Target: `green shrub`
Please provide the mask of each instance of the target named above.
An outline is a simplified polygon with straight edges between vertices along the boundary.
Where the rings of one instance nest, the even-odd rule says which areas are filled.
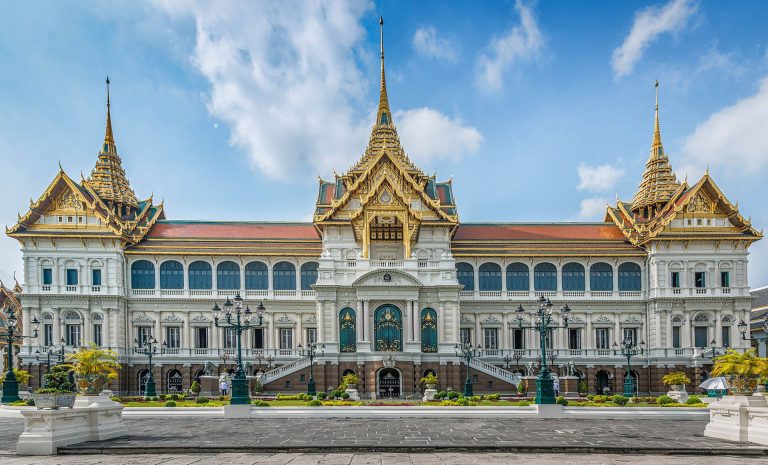
[[[221,395],[217,397],[218,402],[219,401],[223,401],[227,400],[227,396]]]
[[[632,402],[635,403],[648,403],[655,404],[656,402],[656,398],[654,397],[643,397],[637,396],[632,398]]]
[[[257,407],[269,407],[270,405],[270,404],[262,400],[256,400],[252,402],[252,406],[253,405]]]
[[[518,385],[517,388],[517,392],[520,394],[524,394],[526,391],[525,386],[525,382],[521,380]]]
[[[176,407],[177,405],[176,401],[170,400],[168,401],[166,401],[164,405],[166,406],[164,407]]]
[[[563,396],[558,396],[556,399],[556,404],[562,405],[563,406],[567,406],[569,402],[568,402],[567,398],[566,400]]]
[[[688,398],[685,403],[687,405],[693,405],[697,404],[702,403],[701,400],[700,396],[694,395]]]
[[[493,394],[486,396],[486,398],[491,401],[495,402],[500,400],[500,394]]]
[[[622,395],[616,395],[612,397],[612,402],[619,406],[624,406],[629,402],[629,398]]]
[[[457,400],[460,395],[460,393],[456,391],[449,391],[447,397],[451,400]]]
[[[30,398],[26,400],[25,403],[28,406],[34,406],[35,404],[34,399]]]
[[[586,399],[589,401],[594,401],[595,395],[588,395],[587,394]]]
[[[164,394],[162,394],[158,396],[159,398],[159,400],[163,401],[167,400],[167,396]]]
[[[448,394],[446,391],[438,391],[435,396],[436,399],[442,399],[447,398]]]
[[[201,389],[200,385],[198,381],[195,381],[191,384],[190,391],[198,395]]]
[[[317,394],[317,399],[323,400],[326,399],[327,395],[325,392],[320,392],[318,393]]]
[[[175,394],[173,394],[170,396],[170,400],[175,401],[179,400],[179,395]]]
[[[204,396],[196,398],[196,403],[199,404],[206,404],[209,402],[209,398]]]
[[[322,406],[322,401],[316,399],[308,402],[308,406],[316,407],[318,406]]]
[[[473,396],[469,399],[473,402],[480,402],[482,399],[482,397],[480,396]]]
[[[579,381],[578,386],[578,392],[581,393],[586,393],[588,389],[586,381],[582,380],[583,381]]]
[[[251,387],[251,394],[254,395],[258,394],[263,392],[263,384],[258,380],[256,380],[252,382]]]
[[[470,404],[470,400],[464,397],[462,397],[456,400],[456,404],[462,406],[469,406]]]
[[[662,395],[657,398],[656,401],[657,404],[662,405],[677,403],[677,401],[669,396],[667,395]]]
[[[346,392],[344,392],[341,394],[341,398],[345,400],[349,399],[350,395]]]
[[[598,403],[604,403],[608,400],[608,396],[604,395],[597,395],[593,396],[593,402]]]

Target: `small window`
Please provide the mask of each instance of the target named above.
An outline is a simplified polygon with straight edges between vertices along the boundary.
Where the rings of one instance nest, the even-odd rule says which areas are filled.
[[[77,286],[78,284],[78,270],[76,269],[67,269],[66,272],[66,285],[69,286]]]
[[[78,217],[78,223],[84,223],[84,220],[82,216]]]
[[[701,219],[697,219],[696,222],[696,224],[700,226],[701,224],[702,226],[702,221]]]
[[[478,375],[473,375],[473,383],[478,383],[479,379],[478,380]]]
[[[698,288],[702,288],[706,287],[706,285],[705,272],[695,272],[695,287]]]
[[[101,269],[96,269],[92,270],[92,285],[95,286],[101,286],[102,283],[101,278],[102,277],[101,273]]]
[[[301,374],[300,377],[300,382],[305,384],[306,380],[305,374]]]
[[[707,224],[708,226],[711,225],[711,219],[707,219]]]
[[[102,325],[100,324],[94,324],[93,327],[93,343],[97,346],[102,346]]]
[[[730,273],[727,271],[723,271],[720,273],[721,281],[721,287],[726,288],[730,287]]]
[[[64,217],[60,216],[58,218],[58,223],[62,223],[63,222],[63,218]]]
[[[461,328],[460,331],[460,342],[463,344],[471,343],[472,342],[471,333],[471,329],[467,328]]]
[[[73,223],[73,218],[72,216],[68,216],[67,218],[67,222],[69,223]]]
[[[286,380],[285,383],[285,387],[286,389],[290,389],[291,387],[291,382],[290,380]]]
[[[675,271],[671,273],[671,287],[674,288],[680,288],[680,272]]]
[[[692,220],[690,219],[687,220],[687,225],[690,226],[692,225]]]
[[[52,269],[50,268],[45,268],[41,271],[43,271],[43,275],[42,284],[45,285],[51,285],[52,283]]]

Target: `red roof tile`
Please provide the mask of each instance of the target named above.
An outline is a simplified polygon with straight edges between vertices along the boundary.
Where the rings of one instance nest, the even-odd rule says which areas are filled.
[[[319,240],[319,235],[311,223],[249,223],[227,222],[191,222],[159,221],[151,229],[146,239],[171,239],[194,238],[227,239],[278,239]]]
[[[581,224],[577,223],[545,224],[470,224],[464,223],[459,226],[453,239],[454,241],[471,240],[619,240],[624,241],[625,237],[617,226],[609,223]]]

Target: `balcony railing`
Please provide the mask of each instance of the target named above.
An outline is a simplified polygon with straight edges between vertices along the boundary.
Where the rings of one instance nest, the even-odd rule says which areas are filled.
[[[576,301],[583,299],[587,300],[594,299],[625,299],[638,300],[644,297],[644,291],[534,291],[510,291],[488,290],[464,290],[459,292],[461,300],[500,300],[504,299],[515,300],[520,299],[529,300],[533,300],[541,296],[559,299],[572,299]]]
[[[230,298],[235,296],[239,292],[243,296],[247,298],[280,299],[296,299],[307,300],[314,299],[315,295],[315,290],[231,290],[191,289],[130,289],[130,295],[134,297],[141,297],[150,298],[155,297],[172,298],[193,297]]]

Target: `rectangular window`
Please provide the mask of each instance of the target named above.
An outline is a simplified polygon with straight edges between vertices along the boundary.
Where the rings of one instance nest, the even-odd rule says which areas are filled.
[[[81,346],[81,338],[80,340],[81,333],[81,329],[80,325],[66,325],[66,344],[70,346],[77,347]]]
[[[313,344],[317,342],[317,329],[315,328],[307,328],[306,331],[306,340],[307,344]]]
[[[708,338],[708,328],[705,326],[695,326],[694,329],[694,337],[695,347],[700,348],[704,348],[709,345]]]
[[[76,269],[67,269],[66,272],[66,285],[69,286],[77,286],[78,284],[78,270]]]
[[[568,339],[569,349],[582,349],[581,342],[581,329],[568,329]]]
[[[265,349],[264,332],[264,328],[256,328],[253,332],[253,343],[252,347],[256,349]]]
[[[195,330],[195,348],[206,349],[208,348],[208,327],[196,327]]]
[[[43,334],[44,332],[44,345],[47,346],[52,346],[53,344],[53,325],[51,324],[46,324],[42,327],[44,328]]]
[[[631,339],[633,345],[637,345],[638,342],[637,337],[637,329],[635,328],[624,328],[623,331],[623,340]]]
[[[695,272],[695,287],[698,288],[702,288],[706,287],[705,272]]]
[[[224,328],[224,343],[223,347],[226,349],[236,348],[237,344],[236,333],[233,328],[229,327]]]
[[[722,329],[722,347],[726,347],[726,348],[730,347],[730,339],[731,327],[729,326],[724,326],[720,329]]]
[[[596,349],[601,349],[605,350],[610,348],[609,339],[608,328],[595,328],[595,345]]]
[[[730,273],[727,271],[723,271],[720,273],[720,277],[721,287],[725,288],[729,288],[730,286]]]
[[[92,285],[95,286],[101,286],[102,283],[101,278],[102,277],[101,273],[101,269],[96,269],[92,270]]]
[[[497,345],[498,335],[498,328],[484,328],[484,337],[485,349],[498,349],[498,343]]]
[[[44,268],[42,271],[43,273],[42,284],[45,285],[51,285],[52,283],[52,269],[48,268]]]
[[[139,344],[139,347],[143,347],[146,342],[151,338],[151,334],[152,328],[149,326],[141,326],[137,328],[137,340]]]
[[[181,327],[170,326],[166,328],[166,336],[165,340],[168,348],[180,348],[180,341]]]
[[[301,374],[300,377],[300,383],[305,383],[306,381],[306,376],[305,374]]]
[[[282,328],[279,330],[280,338],[280,349],[293,349],[293,330],[290,328]]]
[[[94,324],[93,327],[93,341],[95,345],[100,347],[103,345],[102,342],[102,325],[100,324]]]
[[[674,288],[679,288],[681,287],[680,280],[680,272],[674,270],[671,274],[671,287]]]
[[[521,329],[514,329],[513,336],[513,349],[525,349],[525,330]]]
[[[469,328],[461,328],[460,331],[460,342],[463,344],[471,343],[472,342],[471,333],[472,330]]]
[[[681,327],[679,326],[674,326],[672,329],[672,340],[673,348],[677,349],[682,348],[681,345]]]

